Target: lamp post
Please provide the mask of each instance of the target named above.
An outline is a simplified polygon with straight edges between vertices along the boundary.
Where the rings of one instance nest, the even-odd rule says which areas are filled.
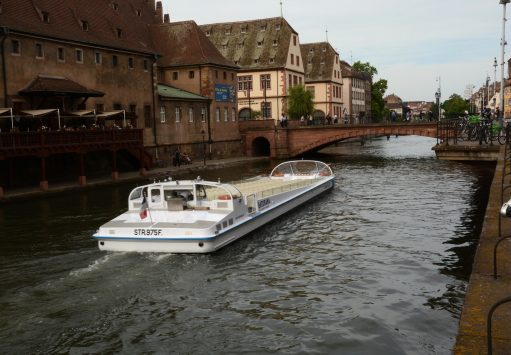
[[[438,89],[435,93],[436,102],[438,107],[438,121],[440,121],[441,117],[441,115],[440,100],[441,96],[440,89]]]
[[[496,79],[496,75],[498,63],[496,57],[494,59],[494,65],[493,63],[494,69],[494,80],[493,91],[493,95],[491,96],[495,96],[496,94],[496,86],[497,84]]]
[[[206,166],[206,152],[205,135],[205,131],[203,130],[201,130],[202,137],[203,153],[203,165]]]
[[[506,12],[506,5],[511,2],[511,0],[500,0],[499,3],[503,5],[502,31],[501,48],[501,88],[499,96],[500,100],[500,104],[499,125],[503,127],[504,104],[504,76],[505,54],[505,45],[507,44],[505,38],[505,34]]]

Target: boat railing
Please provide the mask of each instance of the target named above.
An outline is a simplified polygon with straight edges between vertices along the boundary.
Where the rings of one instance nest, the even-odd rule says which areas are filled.
[[[257,198],[262,198],[282,193],[297,189],[303,187],[310,185],[311,185],[317,181],[316,179],[308,179],[306,180],[296,180],[292,183],[270,188],[259,192],[256,195]]]

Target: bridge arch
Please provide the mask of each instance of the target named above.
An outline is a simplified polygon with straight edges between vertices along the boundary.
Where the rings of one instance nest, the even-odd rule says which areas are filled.
[[[264,137],[256,137],[252,142],[251,150],[252,156],[270,156],[271,154],[271,146],[269,140]]]

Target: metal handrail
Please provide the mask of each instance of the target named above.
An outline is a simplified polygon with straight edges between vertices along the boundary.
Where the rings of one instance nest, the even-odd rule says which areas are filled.
[[[488,313],[487,320],[487,343],[488,355],[492,355],[493,354],[492,333],[492,318],[493,314],[497,308],[503,304],[511,302],[511,297],[507,297],[499,301],[493,305]]]
[[[494,274],[493,272],[494,279],[497,279],[498,275],[497,274],[497,249],[501,242],[507,239],[511,239],[511,234],[510,236],[506,236],[499,239],[496,243],[494,247],[493,258],[494,270]]]

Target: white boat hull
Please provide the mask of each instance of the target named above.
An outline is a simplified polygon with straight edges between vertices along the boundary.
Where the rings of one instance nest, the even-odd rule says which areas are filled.
[[[266,224],[285,213],[297,207],[328,190],[332,189],[334,185],[334,178],[322,180],[318,185],[308,186],[299,192],[293,191],[289,194],[283,193],[280,200],[266,210],[258,212],[241,220],[230,228],[220,233],[203,238],[198,237],[185,239],[171,238],[135,238],[131,237],[121,238],[120,237],[110,238],[96,236],[100,250],[112,251],[135,252],[189,253],[208,253],[213,252],[239,239],[249,233]]]

